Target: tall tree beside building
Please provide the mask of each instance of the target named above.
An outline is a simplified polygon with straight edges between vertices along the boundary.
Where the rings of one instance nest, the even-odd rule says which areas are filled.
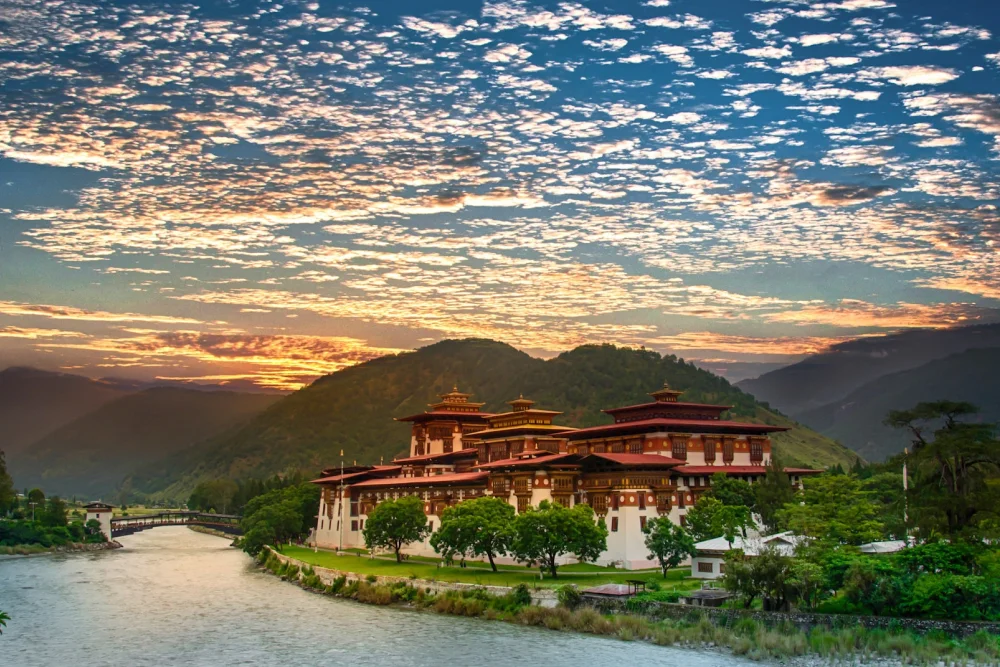
[[[556,503],[542,501],[537,509],[531,508],[517,516],[515,523],[515,538],[511,549],[519,561],[541,563],[553,577],[557,577],[557,558],[570,553],[582,562],[595,561],[606,548],[608,531],[603,521],[595,522],[593,509],[587,504],[579,504],[570,509]]]
[[[456,555],[486,556],[493,571],[497,571],[495,557],[505,554],[509,551],[514,538],[514,530],[515,512],[513,506],[501,498],[488,496],[474,499],[466,500],[453,507],[446,508],[441,515],[441,527],[431,536],[431,546],[439,553],[449,558]]]
[[[406,496],[397,500],[386,500],[379,504],[369,513],[362,531],[366,545],[371,549],[385,548],[394,550],[397,562],[401,562],[401,550],[407,544],[423,540],[427,536],[429,529],[423,502],[419,497]]]
[[[1000,492],[994,482],[1000,462],[1000,445],[995,424],[962,422],[961,418],[975,416],[980,411],[975,405],[965,402],[938,401],[920,403],[910,410],[889,412],[885,424],[909,431],[912,439],[913,451],[908,461],[913,476],[908,499],[919,529],[926,534],[936,531],[953,535],[976,531],[981,524],[991,525],[998,519],[997,508],[1000,504]]]
[[[7,469],[4,450],[0,450],[0,514],[5,515],[15,508],[17,498],[13,481]]]
[[[645,536],[645,545],[651,552],[648,557],[658,561],[664,578],[666,578],[669,569],[679,566],[685,559],[696,555],[695,542],[691,535],[682,527],[673,523],[668,516],[649,519],[643,529]]]
[[[850,476],[825,474],[817,477],[804,479],[803,492],[776,514],[778,522],[800,535],[805,535],[832,545],[844,544],[857,545],[882,539],[885,535],[884,524],[878,519],[878,509],[858,480]]]
[[[793,501],[796,494],[790,479],[776,453],[772,453],[764,478],[755,486],[756,511],[768,532],[778,532],[782,527],[779,515],[779,510],[783,509],[785,505]]]
[[[756,527],[752,517],[751,509],[745,505],[726,505],[716,498],[706,494],[699,499],[686,515],[686,524],[695,540],[700,541],[722,536],[731,544],[738,535],[746,536],[747,531]]]

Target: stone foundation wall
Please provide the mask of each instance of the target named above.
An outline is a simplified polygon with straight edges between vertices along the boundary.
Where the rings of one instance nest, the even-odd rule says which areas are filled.
[[[951,637],[966,637],[982,630],[1000,636],[1000,623],[939,620],[849,615],[839,615],[798,612],[767,612],[759,610],[726,609],[694,606],[652,601],[635,602],[627,606],[623,600],[589,598],[585,596],[584,602],[601,612],[618,614],[629,613],[638,614],[656,619],[668,618],[679,619],[698,615],[710,618],[717,624],[724,627],[746,618],[771,626],[787,622],[806,632],[815,627],[841,628],[860,625],[869,629],[880,629],[887,630],[901,628],[922,634],[932,631],[942,631]]]

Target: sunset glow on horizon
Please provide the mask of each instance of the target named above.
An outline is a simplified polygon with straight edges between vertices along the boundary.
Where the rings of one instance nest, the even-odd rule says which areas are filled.
[[[769,0],[605,2],[376,2],[352,9],[319,2],[132,2],[15,0],[0,5],[0,366],[27,365],[88,375],[223,383],[241,381],[288,390],[351,364],[450,338],[490,337],[544,358],[589,342],[639,346],[715,363],[787,363],[856,337],[912,329],[1000,322],[1000,8],[977,3]]]

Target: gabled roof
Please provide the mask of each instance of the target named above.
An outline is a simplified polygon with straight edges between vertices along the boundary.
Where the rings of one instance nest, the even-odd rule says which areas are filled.
[[[615,453],[593,453],[583,456],[580,461],[582,465],[597,460],[606,461],[628,467],[650,467],[659,468],[680,466],[684,464],[684,460],[653,454]]]
[[[595,437],[600,437],[604,434],[635,433],[648,432],[656,430],[667,432],[682,429],[693,432],[704,433],[721,432],[739,434],[763,434],[771,432],[786,431],[791,427],[784,427],[723,420],[704,420],[653,418],[591,427],[567,432],[565,436],[572,440],[585,439]]]
[[[754,533],[748,533],[746,539],[739,535],[734,538],[731,546],[725,537],[718,537],[696,543],[695,547],[698,552],[726,552],[732,549],[737,549],[749,556],[757,556],[765,547],[772,546],[784,555],[791,555],[794,551],[795,547],[806,538],[796,535],[790,531],[786,531],[768,536],[764,536]]]
[[[766,474],[767,468],[764,466],[752,466],[730,465],[710,466],[707,465],[703,466],[684,466],[674,469],[678,474],[685,475],[712,475],[716,473],[724,473],[730,475],[762,475]],[[789,474],[799,475],[816,474],[821,474],[824,470],[818,470],[802,468],[791,468],[785,467],[784,471]]]
[[[575,454],[563,453],[556,454],[548,453],[550,454],[531,457],[522,456],[495,461],[474,466],[476,469],[483,470],[512,467],[523,467],[555,465],[575,465],[579,456]]]
[[[385,465],[383,466],[371,466],[364,470],[353,472],[346,472],[342,475],[334,475],[319,478],[311,481],[311,483],[324,484],[347,482],[350,480],[360,480],[366,477],[376,477],[399,473],[402,468],[397,465]]]
[[[684,409],[707,409],[720,412],[731,409],[734,406],[714,404],[708,404],[689,402],[669,402],[656,401],[652,402],[601,410],[605,413],[613,415],[620,412],[630,411],[653,408],[661,408],[665,407],[670,410],[675,410],[680,411]]]
[[[493,413],[489,413],[478,411],[457,411],[432,410],[405,417],[393,418],[397,421],[405,422],[424,421],[432,419],[453,419],[458,421],[474,419],[484,421],[488,418],[493,416]]]
[[[468,448],[444,453],[430,454],[394,459],[392,464],[426,464],[441,461],[443,462],[459,458],[475,457],[477,453],[477,448]]]
[[[383,488],[423,486],[441,486],[483,483],[488,479],[489,473],[485,472],[467,472],[460,473],[414,477],[398,477],[371,479],[353,484],[351,488]]]

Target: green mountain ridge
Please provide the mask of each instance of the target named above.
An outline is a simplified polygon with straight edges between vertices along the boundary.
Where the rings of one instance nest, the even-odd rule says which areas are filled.
[[[130,480],[136,490],[164,498],[184,498],[199,480],[219,477],[244,478],[298,470],[315,472],[338,463],[343,448],[346,462],[371,463],[389,460],[408,451],[409,425],[392,419],[424,411],[439,395],[455,387],[474,394],[472,400],[485,403],[484,409],[496,412],[509,410],[506,402],[521,395],[535,400],[539,407],[564,411],[557,423],[581,427],[611,422],[602,409],[650,400],[647,393],[667,382],[685,392],[685,400],[730,404],[733,417],[764,423],[792,426],[792,431],[775,435],[776,446],[789,463],[818,466],[852,463],[857,457],[845,448],[769,410],[721,378],[685,362],[650,351],[602,345],[585,345],[548,360],[536,359],[508,345],[488,340],[468,339],[443,341],[412,352],[387,356],[335,372],[286,397],[238,428],[137,471]]]
[[[10,470],[18,487],[41,487],[48,495],[79,496],[87,498],[108,497],[126,475],[137,467],[191,446],[246,421],[278,400],[280,396],[161,387],[143,390],[105,403],[93,411],[61,426],[7,459]]]
[[[980,418],[988,422],[1000,422],[1000,347],[971,350],[933,361],[916,368],[883,376],[862,386],[842,399],[798,415],[800,421],[818,431],[845,444],[868,460],[879,461],[902,451],[911,442],[906,433],[885,426],[882,422],[889,410],[910,408],[922,401],[948,400],[972,402],[982,410]]]

